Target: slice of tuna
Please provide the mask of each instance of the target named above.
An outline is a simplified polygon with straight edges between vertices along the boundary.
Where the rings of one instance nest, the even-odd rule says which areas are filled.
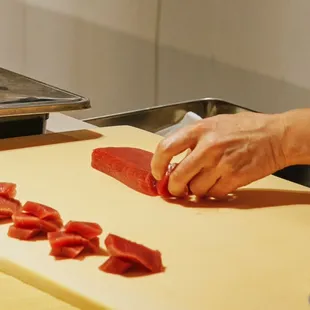
[[[113,256],[111,256],[100,266],[99,267],[100,270],[107,273],[122,275],[132,267],[133,263],[126,261],[121,258]]]
[[[12,219],[15,226],[19,228],[32,229],[39,229],[43,232],[50,232],[59,231],[62,226],[62,222],[58,220],[59,221],[53,221],[41,220],[41,219],[37,217],[32,215],[26,214],[20,211],[19,211],[12,215]]]
[[[29,240],[36,236],[40,233],[40,229],[28,229],[18,228],[13,225],[11,225],[8,230],[8,232],[7,234],[9,237],[21,240]]]
[[[27,201],[23,206],[21,209],[22,212],[28,213],[37,217],[41,219],[50,220],[59,220],[61,217],[58,211],[50,207],[40,203],[29,201]]]
[[[16,184],[8,182],[0,182],[0,196],[1,196],[9,198],[15,198],[16,194]]]
[[[75,246],[71,247],[64,247],[52,248],[50,255],[57,257],[74,258],[75,258],[82,253],[81,252],[84,250],[84,246]]]
[[[104,148],[98,148],[93,150],[92,155],[91,166],[95,169],[102,172],[111,177],[119,181],[125,185],[141,193],[152,196],[157,196],[156,181],[151,172],[151,160],[153,156],[153,153],[141,149],[128,147],[108,147]]]
[[[61,219],[55,220],[44,220],[46,219],[42,220],[41,221],[40,225],[41,223],[40,229],[45,232],[54,232],[61,231],[59,230],[63,227],[63,223]]]
[[[50,244],[53,249],[56,248],[64,247],[81,246],[88,246],[89,242],[90,241],[86,239],[79,235],[71,233],[67,233],[62,231],[59,231],[55,232],[49,232],[47,236]]]
[[[12,215],[12,219],[15,226],[15,227],[19,228],[30,229],[40,229],[41,227],[40,223],[40,219],[34,216],[22,213],[23,212],[19,211]]]
[[[1,196],[0,197],[0,216],[3,218],[9,218],[21,208],[21,204],[19,201],[12,198],[8,198]]]
[[[100,241],[98,237],[96,237],[90,240],[89,241],[87,245],[86,247],[85,245],[85,250],[87,250],[87,252],[94,254],[96,254],[100,252]]]
[[[102,233],[102,229],[100,225],[96,223],[92,222],[74,221],[69,221],[64,227],[64,231],[68,233],[74,233],[78,234],[87,239],[92,239],[98,236]]]
[[[136,243],[123,238],[113,234],[109,234],[105,240],[105,244],[108,251],[111,256],[115,256],[126,260],[127,261],[135,262],[140,264],[152,272],[160,272],[164,270],[164,267],[162,263],[161,253],[157,250],[153,250],[141,244]]]

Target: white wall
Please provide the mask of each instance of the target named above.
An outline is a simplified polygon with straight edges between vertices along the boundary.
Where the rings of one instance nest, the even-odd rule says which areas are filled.
[[[160,103],[170,101],[209,96],[221,97],[255,109],[269,112],[280,111],[296,107],[310,107],[310,38],[309,34],[310,24],[310,2],[306,0],[265,0],[259,1],[237,0],[233,1],[217,0],[171,0],[162,2],[162,9],[160,39],[160,80],[159,97]]]
[[[154,105],[155,62],[155,28],[157,1],[152,0],[21,0],[0,0],[0,26],[1,46],[5,46],[4,50],[0,48],[0,66],[13,70],[54,85],[90,97],[93,109],[86,111],[69,113],[78,117],[89,117],[138,108],[148,107]]]
[[[24,56],[24,34],[23,30],[24,26],[24,6],[17,1],[7,0],[0,0],[0,62],[0,66],[8,68],[14,71],[20,72],[23,70]]]
[[[310,2],[306,0],[269,0],[255,1],[237,0],[233,1],[215,0],[26,0],[0,0],[0,66],[16,71],[86,96],[90,97],[93,109],[86,111],[69,113],[77,117],[83,118],[191,99],[205,97],[219,97],[256,110],[267,112],[281,111],[297,107],[310,107],[310,37],[307,32],[310,27]],[[158,42],[156,23],[160,16]]]

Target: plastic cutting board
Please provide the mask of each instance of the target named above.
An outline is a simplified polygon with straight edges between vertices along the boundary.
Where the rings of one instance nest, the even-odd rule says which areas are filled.
[[[131,146],[153,151],[161,137],[127,126],[102,128],[95,131],[101,135],[90,132],[64,133],[47,137],[29,137],[4,141],[0,147],[0,168],[2,181],[17,182],[17,198],[24,202],[28,200],[37,201],[55,208],[60,212],[65,222],[69,220],[97,221],[103,228],[105,233],[100,237],[102,245],[106,235],[111,232],[161,251],[166,271],[156,275],[123,277],[103,273],[97,269],[108,257],[103,256],[86,258],[82,261],[72,260],[55,260],[49,253],[50,249],[47,241],[24,242],[6,237],[8,224],[0,225],[0,270],[73,305],[81,309],[117,309],[121,310],[138,309],[153,310],[158,309],[267,310],[308,310],[310,306],[308,300],[310,293],[310,189],[270,176],[239,190],[236,199],[228,203],[208,202],[201,204],[183,205],[169,203],[158,197],[150,197],[137,193],[115,180],[91,168],[90,163],[91,153],[94,148],[108,146]],[[92,140],[86,137],[93,135]]]

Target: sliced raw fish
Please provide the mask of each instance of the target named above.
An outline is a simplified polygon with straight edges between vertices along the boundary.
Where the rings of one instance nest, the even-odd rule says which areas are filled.
[[[99,253],[100,249],[100,239],[97,237],[94,238],[90,240],[89,241],[87,245],[86,247],[85,245],[85,249],[89,252],[94,254]]]
[[[29,240],[36,236],[40,233],[40,229],[30,229],[18,228],[13,225],[11,225],[8,230],[8,233],[7,233],[9,237],[21,240]]]
[[[102,233],[102,229],[100,225],[96,223],[92,222],[74,221],[69,221],[64,227],[64,231],[68,233],[75,233],[87,239],[92,239],[98,236]]]
[[[15,226],[19,228],[32,229],[39,229],[43,232],[52,232],[60,230],[62,226],[62,222],[58,220],[59,221],[51,221],[43,220],[37,217],[32,215],[26,214],[20,211],[19,211],[12,215],[12,219]]]
[[[9,198],[14,198],[16,195],[16,184],[8,182],[0,182],[0,196],[6,197]]]
[[[71,233],[67,233],[62,231],[58,231],[56,232],[52,232],[48,233],[48,239],[50,244],[52,248],[66,247],[79,246],[88,246],[89,242],[90,241],[86,239],[79,235]]]
[[[12,215],[12,219],[15,226],[15,227],[19,228],[30,229],[40,229],[41,227],[40,223],[40,219],[34,216],[22,213],[23,212],[19,211]]]
[[[50,220],[59,220],[61,217],[58,211],[50,207],[40,203],[29,201],[27,201],[20,210],[24,212],[28,213],[37,217],[41,219]]]
[[[99,267],[100,270],[105,272],[108,273],[115,274],[119,274],[119,275],[123,274],[131,268],[133,264],[132,262],[126,261],[123,259],[119,257],[111,256],[100,266]]]
[[[61,219],[55,220],[48,220],[42,219],[41,222],[41,230],[45,232],[54,232],[58,231],[63,227],[63,223]]]
[[[113,234],[109,234],[105,240],[105,244],[108,251],[111,256],[115,256],[126,260],[127,261],[135,262],[140,264],[149,270],[153,272],[160,272],[164,270],[164,267],[162,263],[161,253],[157,250],[153,250],[144,246],[144,245],[136,243]]]
[[[0,216],[3,218],[11,218],[11,216],[19,210],[21,206],[21,203],[17,200],[12,198],[8,198],[1,196],[0,197]]]
[[[52,248],[50,255],[57,257],[75,258],[84,250],[84,246],[74,246],[70,247],[62,247]]]
[[[127,186],[141,193],[152,196],[158,195],[156,187],[156,181],[151,172],[151,162],[153,155],[153,153],[141,149],[128,147],[107,147],[103,148],[98,148],[93,150],[92,155],[91,166],[95,169],[102,172],[115,179]]]

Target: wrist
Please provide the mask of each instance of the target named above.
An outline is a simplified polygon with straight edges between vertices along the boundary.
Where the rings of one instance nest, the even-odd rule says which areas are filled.
[[[310,129],[309,125],[310,121],[310,109],[298,109],[279,114],[279,119],[284,129],[282,139],[282,148],[284,156],[286,160],[286,166],[297,165],[304,165],[310,164]]]

